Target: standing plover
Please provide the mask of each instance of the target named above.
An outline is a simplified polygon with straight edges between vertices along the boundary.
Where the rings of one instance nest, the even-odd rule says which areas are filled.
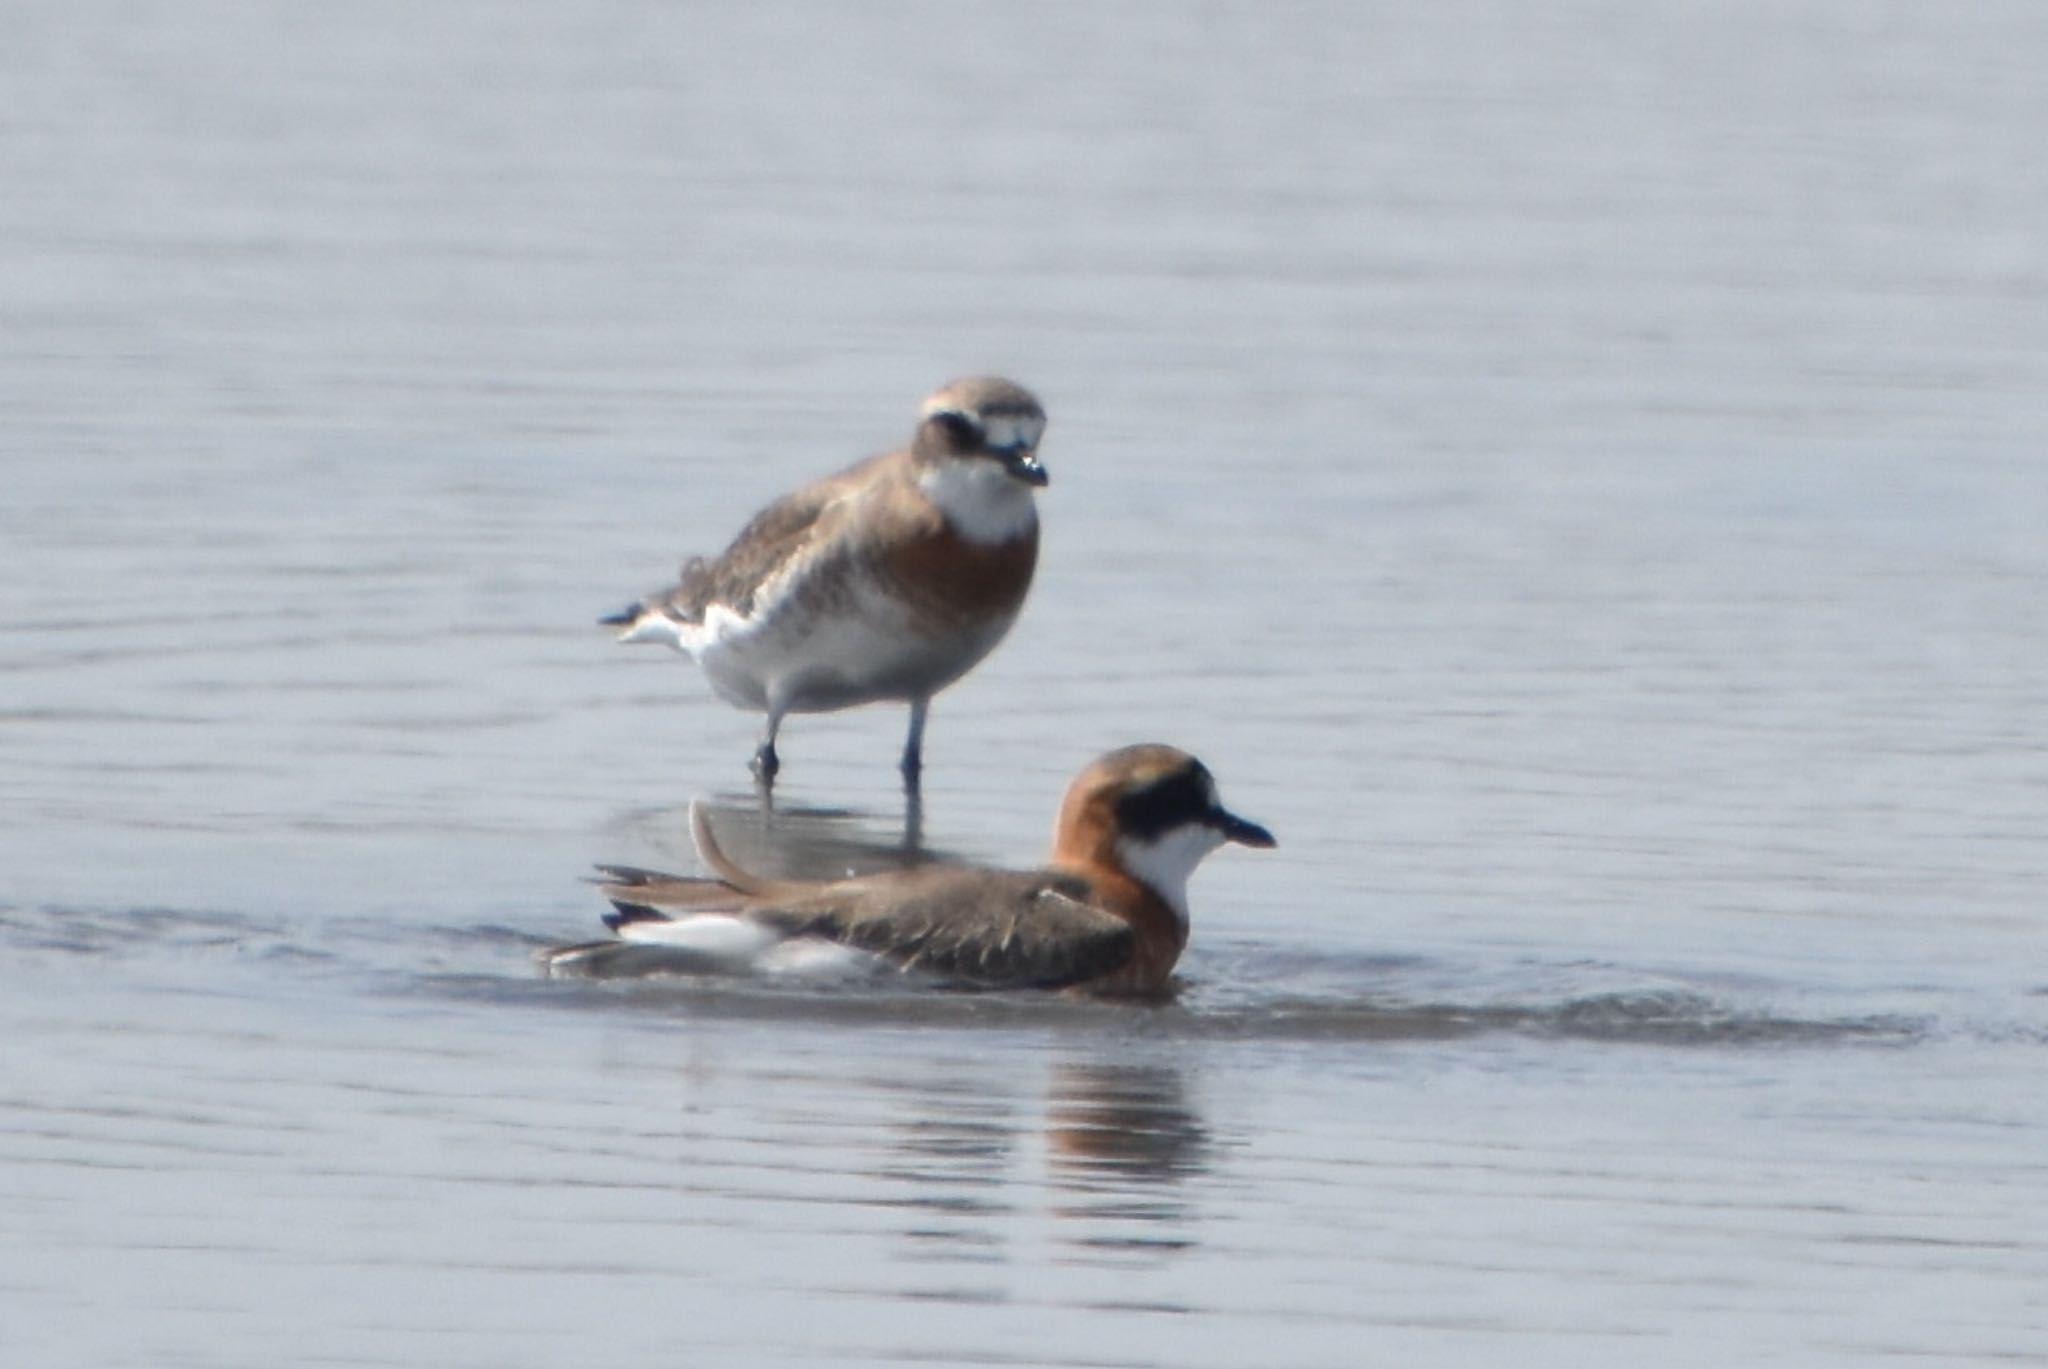
[[[694,657],[717,694],[736,707],[767,713],[766,727],[752,766],[765,785],[779,770],[776,737],[785,714],[829,711],[877,701],[907,702],[911,716],[900,768],[914,791],[922,768],[922,738],[931,698],[984,658],[1011,628],[1026,595],[1038,555],[1038,521],[1032,492],[1049,478],[1035,455],[1047,418],[1033,394],[1004,378],[974,377],[950,383],[928,398],[910,444],[798,489],[762,509],[719,557],[688,560],[677,584],[601,621],[622,628],[619,641],[666,643]]]

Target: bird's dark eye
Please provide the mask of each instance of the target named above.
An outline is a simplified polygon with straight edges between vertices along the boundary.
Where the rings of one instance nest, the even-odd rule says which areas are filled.
[[[943,430],[952,444],[958,447],[970,447],[980,444],[983,435],[980,426],[966,415],[956,411],[946,410],[932,415],[931,421]]]

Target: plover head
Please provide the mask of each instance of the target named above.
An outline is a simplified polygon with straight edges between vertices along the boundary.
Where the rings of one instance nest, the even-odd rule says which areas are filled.
[[[1187,916],[1186,880],[1207,855],[1227,842],[1265,849],[1277,844],[1268,830],[1223,808],[1211,772],[1193,756],[1170,746],[1146,744],[1113,751],[1088,768],[1071,786],[1060,817],[1059,850],[1072,852],[1090,847],[1093,860],[1111,859],[1167,902],[1184,923]]]
[[[988,461],[1014,481],[1034,487],[1047,485],[1048,474],[1035,455],[1047,418],[1037,399],[1021,386],[999,377],[972,377],[949,383],[924,402],[922,419],[914,445],[918,454],[935,463],[947,460]]]

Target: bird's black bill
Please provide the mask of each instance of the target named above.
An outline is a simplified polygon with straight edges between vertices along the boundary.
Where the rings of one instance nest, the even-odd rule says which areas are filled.
[[[1049,473],[1030,450],[1016,450],[998,453],[1008,473],[1022,482],[1033,486],[1044,487],[1049,483]]]
[[[1275,847],[1277,843],[1271,832],[1262,826],[1218,808],[1210,820],[1227,841],[1262,849]]]

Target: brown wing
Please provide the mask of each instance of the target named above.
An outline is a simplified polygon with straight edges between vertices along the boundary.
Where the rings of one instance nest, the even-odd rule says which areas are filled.
[[[779,566],[804,559],[833,536],[843,521],[849,492],[862,484],[876,466],[893,458],[889,455],[875,457],[787,494],[760,511],[717,558],[693,558],[682,566],[679,584],[660,598],[661,605],[676,617],[698,622],[711,604],[723,604],[743,616],[753,613],[757,592]]]
[[[747,913],[790,934],[827,938],[881,956],[903,968],[953,983],[987,987],[1061,987],[1112,973],[1132,958],[1136,939],[1128,923],[1088,904],[1089,886],[1075,877],[1048,872],[1019,873],[964,867],[930,866],[833,883],[806,897],[757,904]]]

